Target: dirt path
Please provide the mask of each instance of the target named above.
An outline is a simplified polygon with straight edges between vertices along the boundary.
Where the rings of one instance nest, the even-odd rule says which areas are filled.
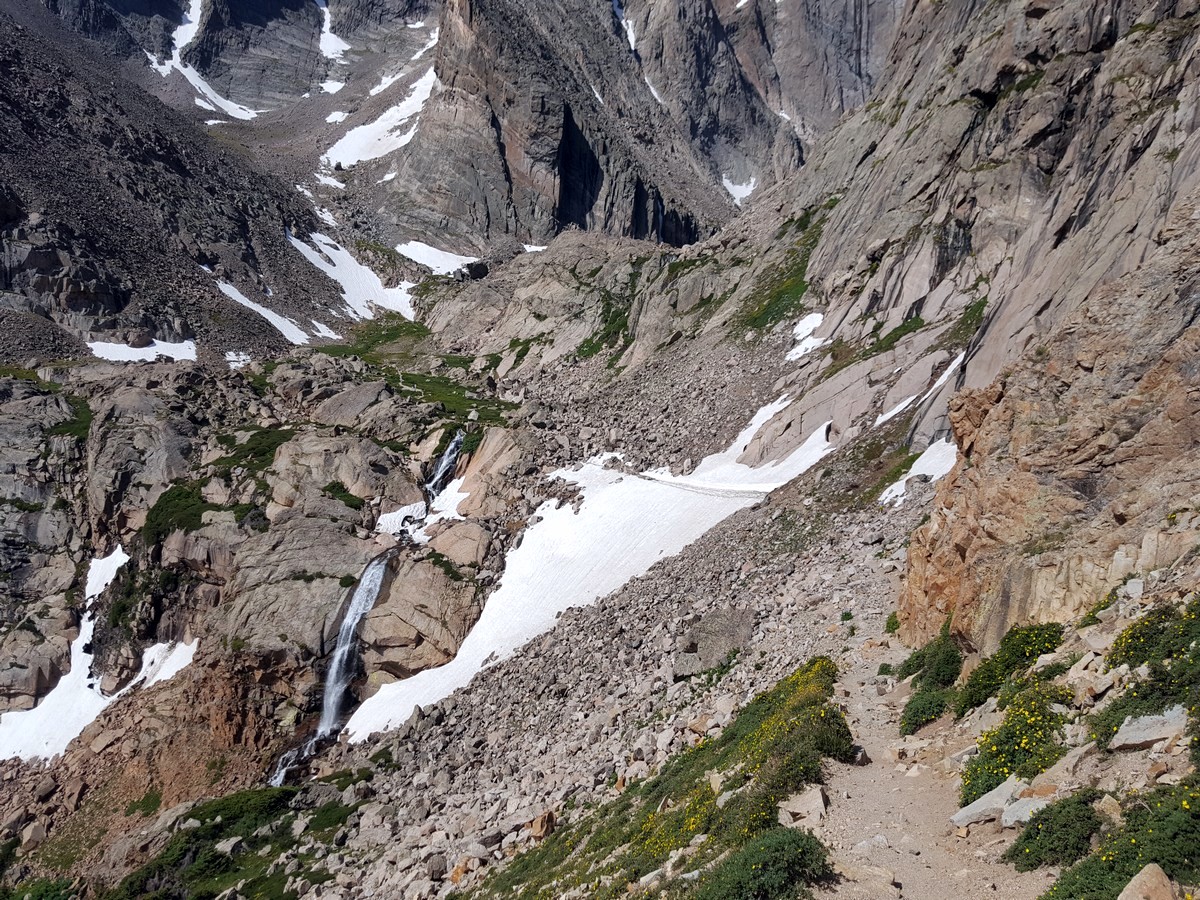
[[[972,827],[967,838],[957,836],[948,819],[958,809],[956,776],[924,760],[899,762],[887,751],[899,743],[898,719],[904,700],[879,694],[879,687],[872,681],[882,661],[898,665],[908,653],[902,646],[869,648],[869,640],[862,650],[843,658],[843,666],[858,658],[858,662],[842,674],[843,702],[856,741],[865,748],[872,763],[859,767],[836,765],[828,785],[830,804],[823,834],[845,879],[835,888],[821,892],[824,897],[925,900],[964,900],[968,898],[1000,898],[1004,900],[1033,900],[1054,882],[1049,870],[1021,874],[999,858],[1018,831],[1001,832],[998,822]],[[917,736],[922,739],[944,738],[954,750],[971,743],[971,738],[935,723]]]

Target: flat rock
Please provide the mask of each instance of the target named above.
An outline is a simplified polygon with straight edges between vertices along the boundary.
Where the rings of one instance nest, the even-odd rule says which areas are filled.
[[[1019,799],[1005,807],[1001,817],[1001,824],[1003,828],[1013,828],[1017,826],[1026,824],[1036,812],[1048,805],[1050,801],[1044,798],[1032,797]]]
[[[1005,782],[961,809],[950,818],[953,825],[958,826],[971,825],[999,818],[1003,813],[1009,801],[1028,785],[1014,776],[1010,776]]]
[[[1127,718],[1111,741],[1110,750],[1135,750],[1148,748],[1161,741],[1181,737],[1187,725],[1187,711],[1182,705],[1176,705],[1161,715]]]

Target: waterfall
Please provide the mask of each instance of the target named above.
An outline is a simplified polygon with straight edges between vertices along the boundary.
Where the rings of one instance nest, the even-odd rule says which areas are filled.
[[[339,630],[336,647],[326,677],[322,714],[317,731],[317,739],[329,735],[337,727],[345,694],[353,673],[353,668],[350,664],[355,646],[358,626],[362,618],[374,605],[378,597],[388,562],[388,554],[375,558],[368,566],[355,589],[345,613]]]
[[[283,784],[289,772],[297,765],[312,756],[320,742],[337,731],[344,700],[354,673],[353,661],[359,623],[378,599],[391,553],[385,553],[371,561],[367,566],[353,592],[342,620],[335,647],[326,676],[322,712],[316,733],[304,744],[283,753],[269,779],[270,786],[279,786]]]
[[[440,458],[425,486],[427,492],[430,497],[435,497],[446,485],[453,473],[464,442],[464,433],[460,430],[455,435]]]

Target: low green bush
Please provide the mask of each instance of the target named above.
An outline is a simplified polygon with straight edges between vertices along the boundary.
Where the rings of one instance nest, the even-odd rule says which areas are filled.
[[[1200,883],[1200,789],[1194,777],[1180,786],[1157,788],[1145,795],[1133,795],[1123,803],[1124,826],[1105,837],[1097,850],[1064,872],[1053,887],[1042,896],[1043,900],[1115,900],[1131,879],[1148,863],[1156,863],[1176,882],[1186,884]]]
[[[1062,643],[1063,625],[1055,623],[1012,628],[1004,637],[997,651],[986,659],[974,670],[958,693],[955,708],[956,717],[961,717],[971,710],[983,704],[998,691],[1005,679],[1014,674],[1025,671],[1043,654],[1052,652]]]
[[[946,619],[937,638],[915,652],[900,666],[897,676],[902,679],[913,676],[913,692],[901,716],[900,731],[901,735],[908,735],[940,716],[953,702],[952,688],[962,669],[962,656],[949,633],[950,620]]]
[[[897,612],[893,611],[887,617],[885,625],[885,633],[890,634],[898,633],[900,624]]]
[[[1046,866],[1069,866],[1091,852],[1091,839],[1101,831],[1104,823],[1093,807],[1093,803],[1102,795],[1094,789],[1085,789],[1075,794],[1056,801],[1036,812],[1031,818],[1016,841],[1006,850],[1005,859],[1014,864],[1018,871],[1025,872]]]
[[[832,879],[833,871],[826,849],[816,837],[806,831],[776,828],[749,842],[717,866],[695,893],[696,900],[776,900],[780,898],[811,897],[806,886]]]
[[[953,692],[946,690],[929,690],[915,693],[906,705],[902,713],[900,723],[900,734],[906,736],[913,734],[922,727],[943,715],[953,700]]]
[[[350,492],[346,486],[340,481],[332,481],[322,488],[323,493],[342,503],[351,509],[357,511],[362,509],[365,505],[365,501]]]
[[[197,482],[186,482],[173,485],[163,492],[148,513],[142,531],[143,538],[150,544],[158,544],[176,530],[191,532],[202,527],[202,517],[205,512],[221,508],[204,500],[201,493],[201,485]]]
[[[1053,712],[1052,705],[1070,700],[1070,692],[1064,688],[1035,682],[1017,694],[1007,705],[1004,718],[1000,725],[982,735],[978,742],[979,753],[969,761],[963,775],[959,804],[966,806],[1002,783],[1012,775],[1028,779],[1042,772],[1060,758],[1065,751],[1059,740],[1064,723],[1063,715]]]

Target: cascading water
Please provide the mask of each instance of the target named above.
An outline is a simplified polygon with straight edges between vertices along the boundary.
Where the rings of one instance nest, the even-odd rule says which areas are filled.
[[[453,473],[464,442],[464,433],[460,430],[455,435],[440,458],[425,486],[427,492],[430,497],[435,497],[445,487]]]
[[[362,619],[373,607],[378,598],[391,554],[378,556],[368,564],[352,595],[343,617],[334,651],[326,677],[322,713],[316,733],[304,744],[286,752],[281,756],[269,780],[271,786],[282,786],[290,770],[311,756],[320,742],[334,733],[338,727],[344,700],[354,673],[352,662],[358,627]]]

